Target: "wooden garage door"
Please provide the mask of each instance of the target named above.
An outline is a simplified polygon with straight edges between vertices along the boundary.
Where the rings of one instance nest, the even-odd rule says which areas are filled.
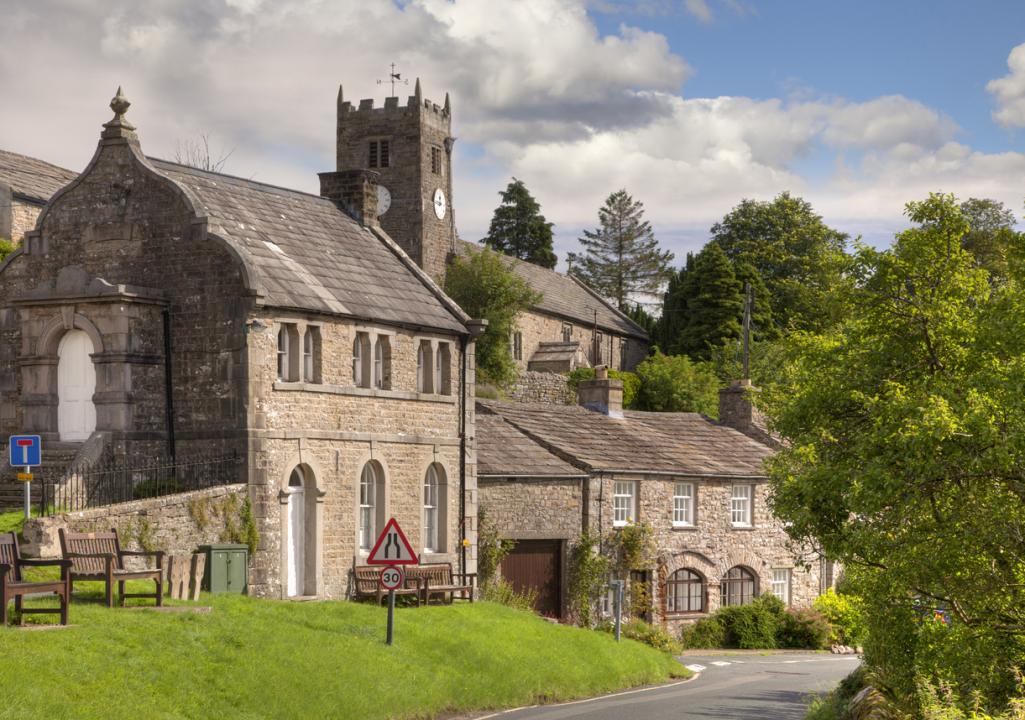
[[[561,617],[561,540],[519,540],[513,550],[503,560],[501,566],[502,576],[511,583],[517,592],[537,591],[535,609],[547,617]]]

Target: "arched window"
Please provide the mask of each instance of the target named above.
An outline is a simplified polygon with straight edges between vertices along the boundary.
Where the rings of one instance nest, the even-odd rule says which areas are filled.
[[[447,346],[440,343],[435,352],[434,373],[433,388],[435,393],[444,393],[445,386],[444,377],[444,370],[447,358],[445,358]]]
[[[695,571],[688,569],[680,569],[668,577],[666,584],[666,611],[672,613],[689,612],[703,612],[705,608],[705,582],[703,577]]]
[[[721,581],[721,606],[744,605],[752,602],[757,593],[757,584],[755,575],[747,568],[739,566],[735,566],[724,575]]]
[[[440,497],[439,488],[440,484],[437,466],[433,464],[427,470],[424,481],[424,550],[428,552],[436,552],[440,550],[439,539],[439,501]]]
[[[363,387],[363,337],[358,333],[354,340],[352,352],[352,370],[353,382],[356,387]]]
[[[423,393],[426,392],[425,385],[425,352],[423,343],[421,343],[418,348],[417,355],[417,392]]]
[[[387,343],[387,339],[383,337],[378,337],[374,345],[373,370],[373,386],[379,389],[386,389],[388,385],[386,376],[387,372],[388,350]]]
[[[278,380],[283,381],[288,381],[290,376],[289,367],[289,345],[290,339],[287,325],[282,324],[279,329],[277,340],[277,370]]]
[[[307,328],[303,336],[303,381],[310,383],[314,382],[314,339],[315,330],[312,328]]]
[[[378,472],[374,462],[368,462],[363,468],[360,481],[359,514],[359,537],[360,549],[367,551],[371,550],[376,537],[376,529]]]

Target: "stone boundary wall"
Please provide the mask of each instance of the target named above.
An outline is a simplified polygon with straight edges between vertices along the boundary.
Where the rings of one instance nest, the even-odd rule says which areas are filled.
[[[88,532],[117,529],[122,547],[129,550],[161,550],[169,554],[191,554],[200,545],[224,542],[246,542],[238,539],[244,530],[241,512],[248,488],[247,484],[235,484],[73,512],[47,518],[35,518],[26,522],[23,534],[25,555],[48,558],[60,556],[58,529],[64,528],[79,532]]]
[[[571,405],[576,403],[576,395],[568,386],[566,377],[560,374],[530,371],[522,371],[517,379],[508,390],[508,399],[519,402],[536,402],[563,405]]]

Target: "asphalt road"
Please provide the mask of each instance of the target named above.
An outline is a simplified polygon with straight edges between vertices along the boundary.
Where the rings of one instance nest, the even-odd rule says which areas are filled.
[[[859,661],[857,657],[816,654],[750,655],[685,656],[681,661],[687,666],[704,666],[699,678],[682,684],[626,693],[582,702],[512,711],[494,716],[505,720],[585,718],[599,720],[699,720],[710,718],[744,720],[801,720],[811,696],[833,689],[839,680],[856,668]]]

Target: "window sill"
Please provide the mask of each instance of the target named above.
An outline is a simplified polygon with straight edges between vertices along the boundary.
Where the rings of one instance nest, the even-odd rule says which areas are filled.
[[[455,395],[444,395],[398,390],[391,390],[316,383],[275,381],[273,388],[275,391],[294,392],[308,392],[330,394],[346,396],[371,397],[386,399],[409,400],[450,404],[455,404],[457,399]]]
[[[749,531],[755,529],[755,526],[748,524],[731,524],[731,529],[734,530]]]

